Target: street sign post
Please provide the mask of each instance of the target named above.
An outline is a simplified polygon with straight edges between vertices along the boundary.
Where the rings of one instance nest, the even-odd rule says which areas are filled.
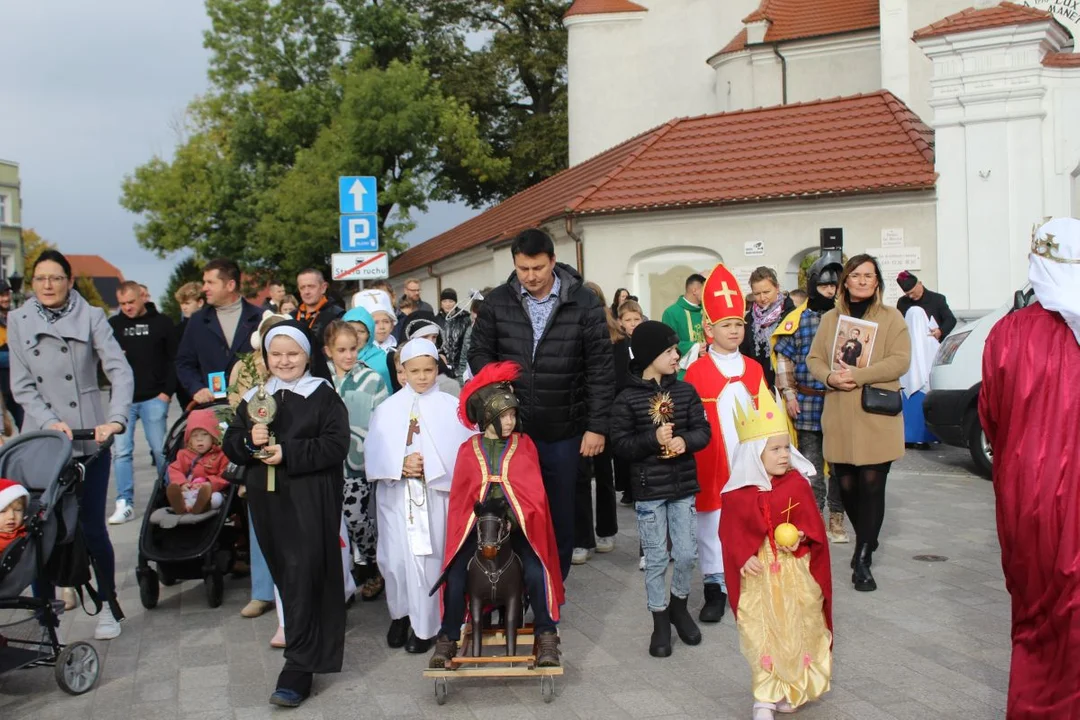
[[[378,250],[378,214],[377,179],[373,176],[344,176],[339,178],[340,246],[342,253],[352,253]]]
[[[376,252],[374,253],[336,253],[332,255],[331,262],[332,279],[336,281],[382,279],[389,277],[389,269],[388,252]]]

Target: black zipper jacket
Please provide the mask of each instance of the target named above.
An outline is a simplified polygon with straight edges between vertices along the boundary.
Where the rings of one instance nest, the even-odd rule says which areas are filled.
[[[174,365],[178,343],[176,328],[168,317],[159,313],[148,304],[145,314],[132,319],[120,313],[108,319],[114,334],[133,372],[134,382],[133,402],[143,402],[160,394],[173,395],[178,384]]]
[[[698,393],[690,384],[676,379],[675,375],[665,376],[660,383],[644,380],[638,375],[630,374],[627,386],[618,396],[611,411],[610,441],[615,455],[629,462],[633,496],[635,500],[661,500],[680,499],[696,493],[700,490],[694,454],[707,446],[711,437],[711,429]],[[654,397],[663,392],[669,393],[674,405],[673,436],[683,438],[687,446],[685,454],[669,459],[660,459],[661,448],[656,436],[657,427],[650,416],[650,407]]]

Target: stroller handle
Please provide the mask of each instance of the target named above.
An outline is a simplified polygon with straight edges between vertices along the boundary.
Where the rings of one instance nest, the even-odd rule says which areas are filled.
[[[94,441],[96,437],[96,429],[71,429],[72,441]],[[98,451],[91,457],[95,457],[105,450],[110,448],[114,441],[114,436],[111,435],[105,442],[100,444]]]

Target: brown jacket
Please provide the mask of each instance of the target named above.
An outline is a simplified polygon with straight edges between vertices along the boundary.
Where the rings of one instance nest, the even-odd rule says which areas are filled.
[[[895,308],[878,304],[867,311],[863,320],[879,323],[869,366],[852,371],[858,388],[848,392],[829,389],[825,399],[822,421],[824,459],[829,462],[862,466],[899,460],[904,454],[904,430],[902,414],[892,417],[864,412],[861,405],[861,387],[867,383],[888,390],[900,390],[899,378],[908,370],[911,350],[909,334],[904,318]],[[823,316],[806,362],[813,376],[827,385],[826,379],[830,373],[831,355],[840,313],[834,309]]]

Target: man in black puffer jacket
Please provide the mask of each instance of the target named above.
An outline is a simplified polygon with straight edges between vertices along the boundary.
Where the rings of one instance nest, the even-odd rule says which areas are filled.
[[[467,360],[474,375],[490,362],[514,360],[523,370],[514,387],[520,402],[521,429],[535,441],[541,461],[541,470],[548,496],[564,580],[568,574],[574,545],[574,494],[578,475],[586,470],[582,457],[594,457],[603,451],[610,407],[614,399],[614,367],[613,352],[604,309],[597,296],[584,287],[581,276],[568,265],[556,262],[553,241],[543,230],[533,229],[520,233],[510,246],[516,270],[505,283],[487,295],[473,328]]]
[[[685,644],[697,645],[702,635],[685,607],[697,555],[695,497],[699,490],[694,453],[707,447],[712,433],[700,397],[693,386],[677,379],[679,338],[673,329],[661,322],[647,321],[636,327],[630,342],[634,358],[627,387],[621,392],[612,409],[610,435],[615,455],[630,463],[630,478],[645,561],[647,602],[655,623],[650,643],[650,655],[663,658],[671,654],[671,624]],[[668,541],[669,536],[674,567],[669,600],[665,576],[669,562]]]

